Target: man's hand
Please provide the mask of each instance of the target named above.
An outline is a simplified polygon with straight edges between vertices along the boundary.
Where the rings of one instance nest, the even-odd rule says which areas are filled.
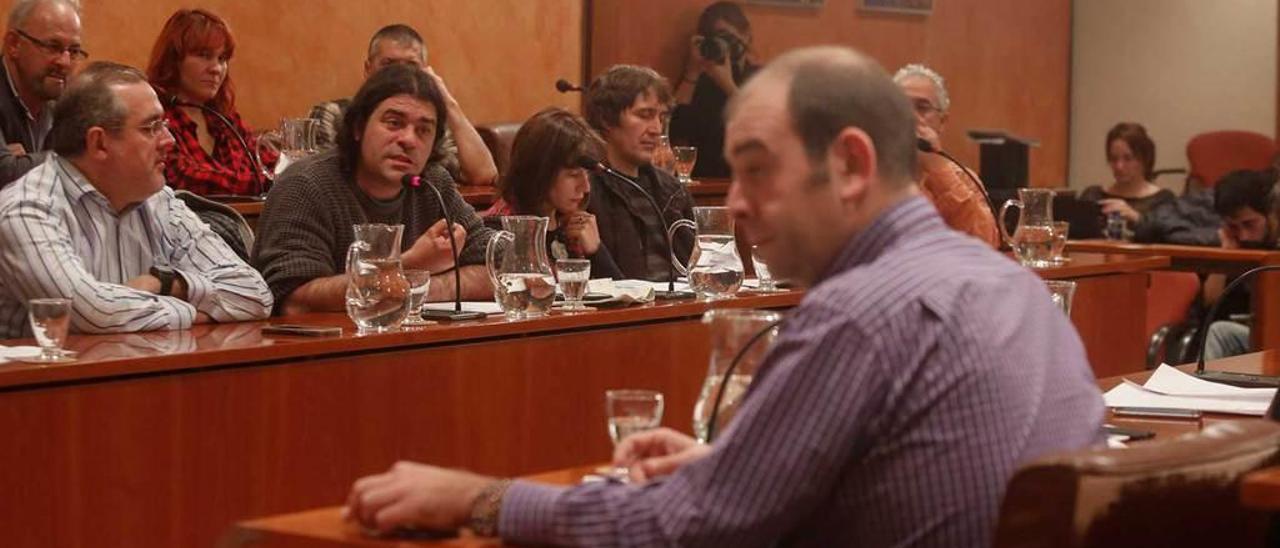
[[[922,169],[927,172],[935,172],[949,167],[950,163],[941,154],[919,151],[917,153],[919,163]],[[922,123],[916,123],[916,129],[917,137],[930,143],[934,151],[941,151],[942,147],[939,135],[934,129]]]
[[[570,252],[576,255],[587,257],[594,255],[600,247],[600,237],[595,216],[582,210],[568,216],[565,220],[565,234]]]
[[[1104,215],[1109,215],[1113,213],[1117,213],[1131,224],[1139,221],[1141,215],[1126,202],[1122,199],[1116,198],[1104,198],[1098,202]]]
[[[427,65],[422,70],[433,80],[440,90],[442,95],[445,100],[446,106],[456,106],[457,102],[451,94],[442,78],[434,70],[431,66]]]
[[[702,43],[706,40],[718,40],[718,38],[695,35],[690,38],[690,47],[686,65],[685,79],[693,83],[701,73],[705,73],[728,95],[732,95],[737,89],[737,85],[733,78],[733,71],[727,45],[721,40],[721,48],[725,53],[724,58],[718,63],[703,57],[701,53]]]
[[[469,517],[473,501],[495,479],[461,471],[402,461],[397,463],[387,472],[362,478],[355,482],[349,495],[344,513],[345,518],[357,522],[366,528],[379,532],[387,532],[397,528],[410,527],[438,530],[452,530],[464,525]]]
[[[1230,229],[1224,226],[1218,229],[1218,234],[1220,241],[1220,247],[1224,249],[1240,249],[1240,243],[1233,230]]]
[[[446,271],[453,267],[455,263],[450,242],[447,233],[446,223],[444,219],[440,219],[423,233],[403,255],[402,259],[406,267],[411,268],[426,269],[434,274]],[[466,230],[460,223],[453,223],[453,238],[460,253],[466,239]]]
[[[628,467],[632,482],[643,483],[653,478],[671,474],[684,465],[704,457],[712,452],[710,446],[700,444],[693,438],[669,428],[660,428],[631,435],[621,441],[614,450],[613,465],[620,467]]]

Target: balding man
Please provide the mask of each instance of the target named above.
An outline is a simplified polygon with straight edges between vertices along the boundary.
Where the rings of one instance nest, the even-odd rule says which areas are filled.
[[[813,48],[782,55],[746,84],[728,105],[725,154],[735,175],[727,201],[739,225],[778,275],[810,288],[801,304],[792,311],[728,429],[708,446],[666,428],[623,439],[615,452],[615,465],[630,466],[633,484],[595,483],[561,488],[406,463],[356,482],[348,502],[350,516],[380,531],[402,525],[449,529],[463,524],[519,543],[598,546],[988,546],[1005,484],[1019,464],[1053,451],[1080,448],[1099,440],[1104,407],[1078,337],[1037,276],[978,242],[951,231],[915,189],[916,137],[911,106],[880,66],[847,48]]]
[[[937,152],[919,151],[918,156],[920,171],[917,182],[924,196],[932,202],[948,226],[977,238],[996,248],[1000,246],[1001,239],[985,190],[973,172],[951,162]],[[911,64],[900,69],[894,76],[894,80],[905,92],[912,104],[915,113],[918,137],[930,143],[935,151],[942,151],[941,138],[949,118],[950,99],[943,79],[938,73],[923,65]]]
[[[0,86],[0,138],[5,145],[0,151],[0,186],[9,183],[44,161],[45,140],[52,126],[52,102],[62,94],[69,76],[88,55],[81,45],[81,29],[78,2],[73,0],[18,0],[11,9],[4,38],[3,71],[7,86]]]

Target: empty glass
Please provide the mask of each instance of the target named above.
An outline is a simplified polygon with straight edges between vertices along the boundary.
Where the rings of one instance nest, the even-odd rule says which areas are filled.
[[[1065,264],[1068,260],[1065,256],[1065,247],[1068,239],[1069,231],[1069,222],[1063,221],[1054,221],[1052,224],[1052,233],[1051,262],[1057,265]]]
[[[608,432],[615,446],[629,435],[656,428],[660,425],[664,409],[664,397],[661,392],[650,390],[619,389],[606,391],[606,414],[608,421]]]
[[[404,271],[404,275],[409,284],[409,298],[407,306],[407,316],[401,326],[423,326],[431,323],[423,318],[421,313],[429,291],[431,276],[430,270],[409,269]]]
[[[697,151],[696,147],[688,146],[678,146],[673,148],[676,172],[679,182],[683,184],[691,184],[692,180],[690,176],[693,169],[696,163],[697,155]]]
[[[555,264],[557,280],[560,290],[565,299],[564,311],[571,312],[591,310],[583,304],[583,298],[586,292],[590,277],[590,261],[586,259],[570,259],[566,258],[557,260]]]
[[[64,298],[42,298],[30,300],[27,305],[29,321],[34,335],[41,350],[41,354],[32,361],[53,363],[70,360],[69,353],[62,348],[66,341],[68,335],[71,315],[71,300]]]
[[[1070,318],[1072,301],[1076,287],[1076,282],[1071,281],[1053,280],[1046,280],[1045,283],[1051,294],[1051,298],[1055,305],[1062,309],[1065,314]]]
[[[777,282],[772,276],[768,266],[760,257],[756,246],[752,246],[752,251],[751,255],[752,259],[753,267],[757,281],[757,286],[756,291],[761,292],[773,292],[784,291],[777,287]]]

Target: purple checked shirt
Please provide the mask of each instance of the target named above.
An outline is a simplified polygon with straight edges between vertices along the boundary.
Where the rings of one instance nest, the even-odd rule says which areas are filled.
[[[517,480],[503,498],[499,526],[503,538],[519,542],[599,546],[989,546],[1005,485],[1018,465],[1051,452],[1076,449],[1100,441],[1103,404],[1079,337],[1037,276],[974,239],[948,229],[928,201],[913,197],[894,206],[846,244],[824,276],[791,313],[736,418],[705,457],[660,480],[641,486],[596,483],[562,489]]]

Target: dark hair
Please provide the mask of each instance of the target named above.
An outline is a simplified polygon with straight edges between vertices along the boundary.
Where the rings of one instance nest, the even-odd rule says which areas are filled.
[[[1222,177],[1214,186],[1214,211],[1223,218],[1232,215],[1243,208],[1249,208],[1262,215],[1268,215],[1271,209],[1272,189],[1276,180],[1276,172],[1269,170],[1236,170]]]
[[[881,181],[893,186],[906,186],[914,181],[917,154],[914,110],[902,91],[875,61],[850,49],[838,47],[817,47],[793,51],[771,62],[754,81],[766,81],[770,78],[790,78],[787,107],[794,129],[803,143],[811,165],[821,166],[836,136],[846,128],[855,127],[866,133],[874,145]],[[725,111],[726,117],[732,116],[743,93],[734,95]]]
[[[1108,159],[1110,158],[1110,145],[1117,140],[1122,140],[1127,144],[1135,156],[1142,162],[1144,169],[1144,177],[1148,180],[1154,179],[1155,146],[1142,125],[1130,122],[1123,122],[1116,125],[1107,133],[1105,145],[1105,152]]]
[[[653,93],[662,104],[669,104],[672,100],[671,88],[667,80],[651,68],[633,65],[615,65],[594,80],[587,89],[584,99],[584,117],[591,127],[602,133],[618,125],[622,113],[632,106],[637,98],[647,93]]]
[[[180,65],[187,56],[195,52],[221,46],[225,48],[224,56],[229,60],[235,51],[236,43],[229,27],[223,19],[209,11],[201,9],[180,9],[168,19],[152,49],[146,73],[152,84],[163,94],[176,94],[181,84]],[[224,113],[234,110],[235,96],[231,73],[227,71],[221,87],[210,102],[212,107]]]
[[[378,43],[385,40],[389,40],[398,44],[413,44],[421,47],[424,59],[426,55],[426,49],[424,41],[420,34],[416,30],[409,26],[404,24],[392,24],[383,27],[376,32],[369,41],[367,58],[372,61]]]
[[[340,166],[347,175],[354,173],[361,154],[360,137],[364,132],[369,119],[380,104],[391,97],[405,95],[433,105],[436,111],[437,124],[431,154],[429,161],[435,161],[442,157],[441,143],[447,122],[447,112],[442,92],[433,80],[420,68],[399,64],[393,64],[378,70],[360,88],[345,111],[336,137]]]
[[[558,174],[561,169],[577,167],[577,161],[580,157],[587,156],[598,160],[604,157],[604,142],[579,116],[557,107],[553,107],[538,112],[523,124],[513,140],[509,166],[499,184],[502,197],[517,214],[542,214],[538,210],[545,202]]]
[[[114,86],[148,82],[145,75],[136,68],[113,62],[99,61],[90,64],[73,78],[65,91],[55,104],[53,110],[53,125],[48,138],[51,147],[59,156],[76,157],[86,150],[86,134],[92,127],[101,127],[109,131],[115,132],[123,128],[129,114],[124,104],[117,98]]]
[[[726,1],[718,1],[709,5],[701,12],[697,24],[697,34],[704,36],[711,36],[715,31],[714,27],[716,22],[723,20],[744,34],[750,33],[750,23],[742,9],[736,2]]]

